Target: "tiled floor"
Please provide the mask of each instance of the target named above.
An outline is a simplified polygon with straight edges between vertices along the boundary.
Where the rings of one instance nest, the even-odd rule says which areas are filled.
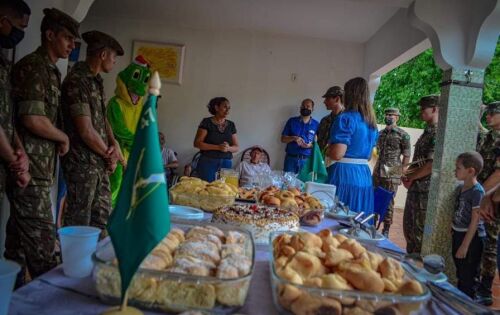
[[[393,225],[391,225],[389,239],[399,246],[400,248],[405,249],[406,247],[406,242],[404,237],[402,224],[403,218],[403,209],[395,209],[394,214],[393,221]],[[494,300],[491,308],[496,310],[500,310],[500,279],[497,273],[493,286],[493,296]]]

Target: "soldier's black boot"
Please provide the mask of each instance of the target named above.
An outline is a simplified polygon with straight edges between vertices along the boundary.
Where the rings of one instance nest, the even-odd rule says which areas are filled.
[[[487,306],[491,306],[493,303],[492,296],[492,292],[491,290],[493,282],[493,277],[482,277],[481,281],[478,288],[474,301],[479,304]]]

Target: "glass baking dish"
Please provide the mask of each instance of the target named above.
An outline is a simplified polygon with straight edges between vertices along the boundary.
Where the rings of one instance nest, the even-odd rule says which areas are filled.
[[[231,314],[244,305],[248,292],[254,267],[255,253],[254,243],[250,233],[240,228],[215,224],[207,224],[182,221],[173,221],[172,227],[180,228],[186,232],[191,228],[197,226],[215,226],[225,232],[230,231],[236,231],[245,235],[244,253],[251,261],[251,267],[249,273],[241,277],[228,279],[222,279],[212,276],[198,276],[176,273],[164,270],[139,269],[133,279],[128,291],[130,305],[134,305],[144,309],[159,310],[176,313],[191,310],[208,311],[215,314]],[[120,294],[120,278],[118,268],[113,262],[115,257],[111,242],[100,246],[93,256],[95,267],[93,273],[93,281],[101,300],[106,303],[118,305]]]
[[[269,240],[271,254],[270,265],[272,291],[274,304],[281,314],[295,314],[290,309],[291,302],[285,298],[295,295],[307,294],[307,300],[311,303],[316,303],[319,309],[323,308],[324,314],[375,314],[375,310],[379,310],[379,314],[387,314],[381,308],[387,307],[396,307],[399,312],[395,314],[425,314],[425,310],[422,310],[431,296],[430,290],[421,282],[405,269],[405,278],[415,280],[419,282],[423,289],[423,293],[419,295],[405,295],[390,293],[377,293],[365,292],[357,290],[339,290],[311,287],[303,285],[295,284],[284,279],[277,275],[274,262],[273,245],[273,240],[278,236],[285,233],[279,232],[273,232],[270,236],[270,242]],[[363,245],[366,249],[386,257],[383,252],[373,247]],[[330,306],[334,305],[338,306],[340,301],[340,312],[336,312],[326,311]],[[298,232],[289,232],[285,234],[293,235]],[[393,313],[387,312],[388,315]]]
[[[214,195],[202,195],[197,193],[179,192],[174,192],[170,191],[170,201],[172,204],[188,206],[201,209],[208,212],[212,212],[220,207],[233,205],[235,202],[236,194],[228,196]]]

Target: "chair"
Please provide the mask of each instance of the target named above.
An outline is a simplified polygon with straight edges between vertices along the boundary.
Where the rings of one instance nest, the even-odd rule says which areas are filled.
[[[169,188],[177,183],[177,182],[180,177],[177,173],[177,168],[169,168],[169,175],[167,179],[168,188]],[[178,153],[174,151],[174,155],[177,157]]]
[[[244,150],[241,157],[241,162],[244,161],[250,162],[251,158],[250,156],[251,150],[255,147],[253,146]],[[266,163],[269,165],[270,165],[270,157],[267,151],[263,149],[263,154],[261,158],[261,162]]]
[[[191,171],[190,176],[193,177],[198,177],[198,175],[196,172],[197,165],[199,160],[201,156],[201,152],[199,151],[194,155],[190,164],[191,164]]]
[[[384,218],[388,208],[394,196],[394,192],[390,191],[387,190],[381,187],[377,187],[374,192],[374,213],[378,215],[377,229],[379,228]]]

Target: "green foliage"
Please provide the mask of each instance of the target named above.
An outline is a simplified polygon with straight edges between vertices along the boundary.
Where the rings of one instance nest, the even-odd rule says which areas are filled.
[[[404,127],[419,128],[423,128],[424,124],[420,118],[418,102],[421,97],[430,94],[440,94],[440,89],[439,84],[442,80],[443,71],[435,64],[431,48],[382,76],[380,85],[376,93],[374,101],[374,107],[376,114],[378,123],[384,124],[384,109],[391,107],[400,108],[401,116],[398,124]],[[500,100],[500,38],[496,48],[495,55],[490,65],[486,68],[485,72],[483,96],[483,103],[486,104],[496,100]]]

